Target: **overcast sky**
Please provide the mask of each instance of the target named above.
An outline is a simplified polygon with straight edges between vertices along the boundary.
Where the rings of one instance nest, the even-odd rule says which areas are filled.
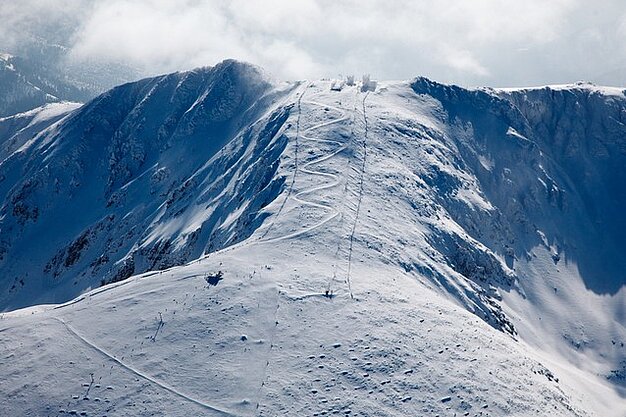
[[[279,79],[297,79],[367,73],[378,79],[408,79],[422,74],[439,81],[470,85],[518,86],[586,80],[607,84],[626,85],[626,2],[622,0],[381,0],[31,0],[0,0],[0,47],[7,48],[34,36],[41,36],[68,46],[73,60],[117,60],[140,67],[153,74],[215,64],[224,58],[238,58],[262,66]]]

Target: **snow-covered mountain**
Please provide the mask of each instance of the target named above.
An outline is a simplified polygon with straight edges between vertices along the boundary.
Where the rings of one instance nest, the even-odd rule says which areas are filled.
[[[0,165],[1,230],[3,307],[15,308],[39,302],[62,302],[90,288],[127,278],[137,272],[165,268],[197,258],[205,252],[245,239],[265,217],[259,209],[274,199],[280,190],[280,178],[273,179],[278,159],[287,142],[282,130],[290,109],[276,102],[290,90],[273,89],[253,68],[231,61],[213,68],[153,78],[115,88],[30,138]]]
[[[626,199],[626,98],[622,91],[585,84],[520,90],[465,89],[418,78],[409,82],[379,83],[376,89],[327,81],[276,83],[250,65],[229,60],[214,67],[167,75],[119,86],[75,110],[71,104],[0,120],[3,147],[0,168],[1,309],[65,302],[4,313],[0,321],[3,364],[0,403],[12,415],[149,415],[405,415],[626,416],[626,280],[624,203]]]
[[[38,61],[36,62],[20,57],[0,52],[0,118],[31,110],[49,103],[54,103],[63,101],[84,102],[91,98],[95,95],[93,90],[85,87],[80,87],[58,75],[55,68],[49,67]]]

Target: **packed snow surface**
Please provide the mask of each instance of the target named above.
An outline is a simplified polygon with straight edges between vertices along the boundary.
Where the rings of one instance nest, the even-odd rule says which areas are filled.
[[[18,149],[8,149],[0,166],[3,205],[0,222],[3,246],[0,333],[0,408],[7,415],[327,416],[626,416],[626,296],[623,254],[626,163],[626,99],[600,90],[466,90],[425,80],[331,88],[331,80],[275,85],[254,67],[228,61],[216,67],[158,77],[119,87],[82,107],[57,112]]]

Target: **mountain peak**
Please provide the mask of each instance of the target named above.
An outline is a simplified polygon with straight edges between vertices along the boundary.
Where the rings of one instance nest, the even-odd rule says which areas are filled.
[[[0,307],[8,310],[40,303],[67,303],[3,314],[10,350],[19,356],[5,366],[9,381],[49,380],[58,369],[48,364],[72,362],[57,391],[29,383],[24,399],[48,393],[47,402],[67,409],[72,382],[91,373],[110,402],[79,398],[71,400],[96,414],[128,412],[128,398],[157,414],[186,415],[204,411],[233,415],[368,414],[374,406],[387,415],[462,414],[478,410],[495,414],[575,416],[610,414],[622,405],[624,327],[622,321],[626,278],[624,271],[626,185],[626,102],[601,95],[549,90],[503,91],[446,86],[426,79],[366,86],[324,80],[285,85],[271,84],[256,66],[227,60],[215,66],[149,78],[115,88],[39,130],[29,132],[21,146],[0,162]],[[28,370],[43,351],[36,379]],[[176,400],[159,402],[149,388]],[[30,414],[44,414],[44,405],[35,402]],[[31,334],[35,327],[47,343]]]
[[[224,218],[211,216],[211,210],[198,215],[203,218],[193,229],[183,225],[173,226],[185,211],[189,215],[202,207],[194,199],[225,191],[199,179],[204,175],[238,162],[232,169],[237,170],[246,165],[238,152],[256,144],[255,158],[277,158],[273,146],[284,146],[284,136],[277,144],[274,136],[285,120],[289,109],[277,108],[273,101],[288,92],[275,92],[255,67],[232,60],[213,67],[155,77],[119,86],[105,93],[58,121],[54,128],[37,135],[8,157],[0,167],[0,174],[12,179],[0,184],[0,195],[7,200],[3,207],[2,230],[10,234],[4,239],[5,267],[18,281],[22,262],[18,260],[21,240],[29,236],[41,236],[40,243],[49,248],[40,252],[41,258],[31,263],[31,275],[43,272],[44,280],[29,283],[39,287],[55,286],[56,297],[72,297],[79,289],[124,278],[135,272],[178,264],[202,253],[209,244],[214,247],[243,239],[249,232],[243,223],[223,225]],[[12,295],[12,283],[6,281],[4,301],[25,303],[34,290],[21,291],[21,296]],[[269,197],[261,194],[246,201],[242,211],[254,210]],[[58,220],[69,216],[74,219],[65,230],[50,234]],[[11,175],[28,158],[25,175],[20,178]],[[255,186],[267,186],[272,177],[264,173]],[[131,221],[144,224],[133,232],[125,230]],[[224,200],[216,204],[231,206],[239,206],[239,202]],[[151,217],[160,206],[164,211],[156,218]],[[245,175],[260,175],[255,167]],[[264,119],[257,127],[250,124],[259,119]],[[183,249],[174,250],[174,241]],[[224,149],[231,149],[232,154],[223,154]],[[249,216],[262,216],[256,212],[251,212]],[[156,232],[168,223],[168,229]],[[233,228],[241,230],[233,237]],[[68,197],[73,205],[67,207]],[[262,144],[270,141],[267,149]],[[45,298],[44,291],[36,290]]]

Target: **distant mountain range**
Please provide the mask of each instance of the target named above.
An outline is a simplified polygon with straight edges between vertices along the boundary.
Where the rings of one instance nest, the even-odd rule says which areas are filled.
[[[0,118],[30,110],[48,103],[64,101],[84,102],[95,96],[96,91],[78,87],[57,74],[53,68],[47,68],[41,64],[7,54],[0,54]]]

